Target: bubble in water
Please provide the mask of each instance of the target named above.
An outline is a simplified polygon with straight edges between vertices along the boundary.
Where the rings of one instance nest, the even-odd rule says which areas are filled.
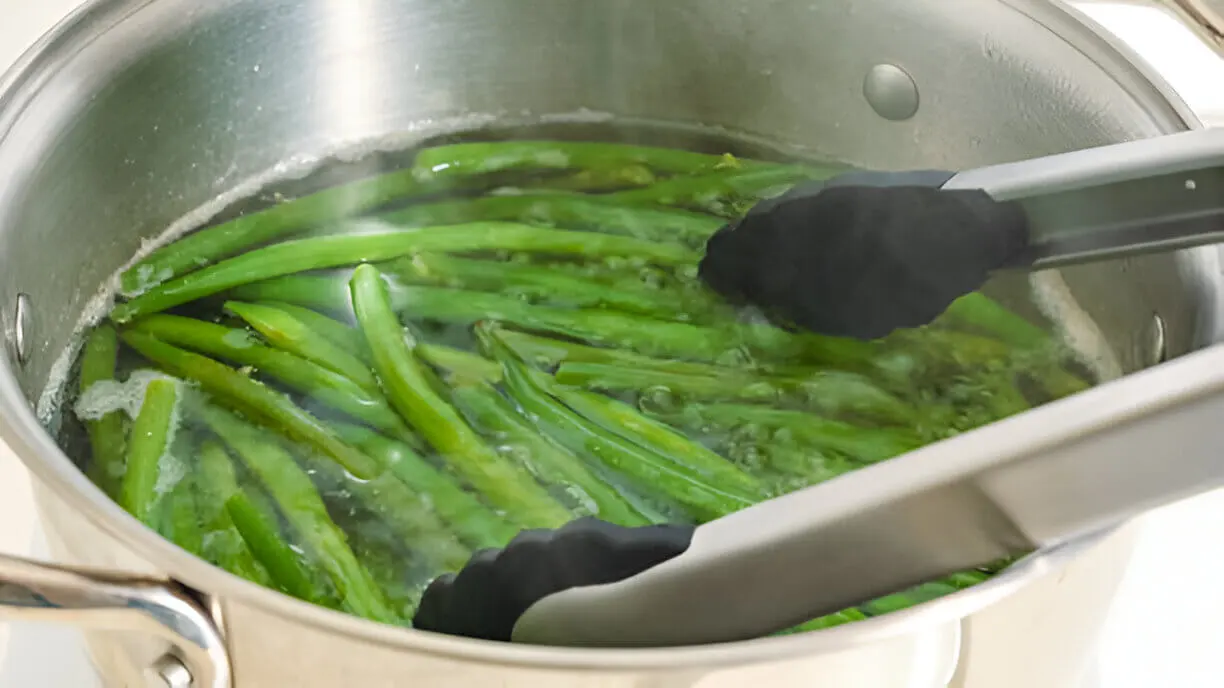
[[[638,399],[638,408],[645,413],[664,415],[673,414],[683,409],[682,402],[672,390],[665,386],[658,385],[649,387],[642,391]]]

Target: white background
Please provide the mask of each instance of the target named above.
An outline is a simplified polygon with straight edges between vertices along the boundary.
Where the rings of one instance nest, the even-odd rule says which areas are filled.
[[[1100,648],[1097,673],[1089,688],[1218,688],[1224,681],[1219,661],[1224,655],[1224,493],[1214,493],[1147,515],[1133,565],[1128,572]],[[1174,22],[1140,5],[1091,2],[1082,8],[1125,40],[1162,73],[1208,123],[1224,124],[1224,64]],[[0,624],[0,688],[93,688],[99,684],[85,662],[79,640],[72,632],[52,627]],[[27,474],[10,452],[0,443],[0,552],[44,556],[30,497]],[[34,40],[76,4],[78,0],[0,0],[0,70],[11,62]]]

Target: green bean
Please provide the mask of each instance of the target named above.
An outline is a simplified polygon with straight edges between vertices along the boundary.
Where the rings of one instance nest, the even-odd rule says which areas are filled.
[[[605,391],[636,391],[651,387],[662,387],[685,399],[696,401],[719,400],[776,401],[785,394],[799,395],[808,400],[812,408],[826,414],[850,414],[888,423],[912,424],[917,415],[917,411],[862,376],[838,371],[815,371],[802,379],[754,374],[736,370],[723,370],[716,375],[693,375],[648,368],[598,363],[563,363],[554,375],[563,384]]]
[[[351,481],[339,467],[325,458],[304,451],[299,457],[312,473],[331,484],[353,493],[366,508],[433,567],[448,571],[457,571],[465,565],[472,553],[457,541],[434,513],[430,504],[431,497],[410,487],[397,476],[387,471],[368,481]]]
[[[495,328],[478,326],[478,335],[482,346],[504,365],[506,385],[517,404],[551,437],[571,451],[593,456],[613,470],[634,481],[642,489],[654,491],[674,500],[702,520],[717,518],[750,505],[756,501],[722,485],[707,481],[694,471],[685,468],[649,449],[631,442],[576,413],[551,395],[544,375],[525,366],[498,340]]]
[[[777,165],[754,169],[726,169],[699,176],[678,177],[661,181],[648,187],[614,193],[605,197],[610,201],[631,205],[639,204],[673,206],[698,210],[729,219],[741,216],[757,201],[783,193],[792,186],[803,181],[825,179],[837,175],[841,170],[829,168],[814,168],[797,165]]]
[[[830,628],[867,619],[867,615],[857,609],[852,608],[820,617],[774,635],[787,635]]]
[[[126,344],[149,360],[176,376],[194,381],[218,400],[254,419],[267,424],[291,438],[309,444],[337,461],[356,478],[368,479],[378,474],[378,465],[371,459],[341,441],[316,418],[298,407],[286,396],[214,360],[170,345],[147,333],[136,330],[126,330],[120,334]]]
[[[260,564],[267,570],[276,587],[287,594],[323,607],[342,610],[345,606],[330,578],[305,552],[282,533],[278,514],[270,499],[261,491],[253,487],[243,487],[227,501],[227,511],[244,541]]]
[[[178,393],[176,380],[160,378],[148,382],[139,411],[133,423],[126,460],[126,470],[121,487],[119,503],[131,514],[146,524],[155,525],[154,509],[158,500],[157,486],[162,470],[162,458],[171,446],[177,423],[176,405]]]
[[[864,466],[847,458],[822,452],[811,448],[797,447],[769,446],[766,451],[768,465],[772,469],[787,476],[800,479],[802,485],[810,485],[824,482]]]
[[[710,481],[724,491],[751,501],[758,501],[766,494],[760,482],[724,458],[666,426],[642,415],[634,408],[608,397],[558,385],[551,385],[549,392],[580,415],[609,431],[674,463],[678,472],[692,474],[695,479]]]
[[[622,205],[601,200],[597,197],[576,196],[561,194],[490,196],[471,199],[414,205],[382,215],[382,219],[398,226],[422,226],[480,221],[513,221],[624,235],[652,241],[679,241],[694,246],[700,246],[725,224],[723,220],[703,214],[673,209],[662,209]]]
[[[267,300],[260,301],[259,305],[280,310],[292,316],[306,325],[317,334],[367,364],[372,360],[368,347],[361,333],[346,323],[305,307],[281,301]],[[269,282],[261,282],[249,287],[269,284]],[[347,294],[347,285],[341,285],[342,290]],[[241,287],[234,291],[243,291]]]
[[[494,384],[500,382],[502,375],[501,367],[496,363],[476,354],[443,345],[417,343],[417,352],[424,361],[435,367],[446,371],[453,379],[461,381],[482,381]]]
[[[279,277],[239,286],[227,291],[227,295],[232,299],[250,302],[272,302],[289,305],[304,310],[323,311],[330,320],[334,317],[345,318],[352,317],[351,301],[348,291],[347,275],[352,273],[341,275],[298,274]],[[368,345],[362,352],[368,352]]]
[[[119,411],[112,411],[95,420],[86,421],[91,449],[89,469],[89,478],[113,499],[117,497],[125,468],[125,456],[126,432],[124,414]],[[118,352],[118,337],[114,328],[107,324],[101,324],[93,329],[85,343],[81,358],[79,380],[79,393],[83,394],[96,383],[115,379],[116,364]]]
[[[510,454],[542,483],[558,487],[566,496],[580,504],[584,512],[604,520],[626,526],[646,525],[662,520],[656,515],[642,513],[613,487],[586,467],[578,457],[541,434],[524,418],[491,386],[481,384],[456,386],[453,392],[456,402],[468,415],[474,425],[497,437],[499,445],[508,446]]]
[[[763,406],[724,404],[689,404],[680,415],[703,423],[729,427],[745,424],[754,424],[778,430],[785,430],[795,439],[817,449],[845,454],[859,461],[874,462],[891,458],[915,449],[924,443],[915,434],[899,429],[872,429],[858,427],[804,412],[779,409]]]
[[[397,321],[382,276],[374,266],[366,264],[358,267],[354,272],[351,284],[354,311],[374,355],[374,367],[393,404],[456,472],[510,519],[525,527],[557,527],[570,520],[570,514],[539,485],[521,473],[489,447],[466,423],[456,409],[435,392],[413,352],[416,343]]]
[[[614,235],[549,229],[520,224],[488,222],[454,226],[351,233],[294,240],[259,248],[164,283],[111,310],[110,316],[115,322],[124,323],[141,316],[158,312],[245,284],[305,271],[390,259],[421,251],[456,252],[504,250],[593,257],[616,256],[636,257],[667,265],[694,264],[697,258],[689,249],[674,244],[650,242]],[[376,228],[387,225],[378,221],[368,221]]]
[[[458,258],[435,254],[418,254],[410,258],[398,259],[385,268],[405,284],[448,287],[498,293],[504,296],[521,296],[535,302],[583,307],[601,307],[671,320],[689,320],[688,305],[676,293],[631,286],[616,287],[550,270],[544,267],[518,263]]]
[[[189,470],[161,500],[160,508],[162,512],[158,529],[158,533],[189,553],[201,557],[205,557],[204,532],[196,493],[198,489],[194,476]]]
[[[418,152],[413,167],[417,180],[428,181],[485,175],[512,170],[575,170],[606,169],[610,167],[636,165],[671,174],[692,174],[719,168],[759,167],[767,164],[749,160],[741,161],[731,157],[697,153],[678,149],[592,142],[554,141],[517,141],[459,143],[428,148]]]
[[[324,569],[340,595],[346,610],[361,617],[393,624],[397,619],[390,610],[384,597],[348,546],[345,535],[330,518],[325,505],[307,474],[302,470],[286,450],[260,430],[219,408],[205,405],[200,408],[201,418],[235,453],[261,482],[275,501],[295,533],[317,556],[319,565]]]
[[[357,357],[323,337],[319,337],[313,329],[293,315],[282,310],[257,304],[229,301],[223,306],[226,310],[236,315],[275,346],[344,376],[369,392],[379,395],[378,383],[370,369]]]
[[[375,386],[375,392],[368,391],[346,376],[289,353],[262,345],[249,332],[180,316],[160,314],[144,318],[133,324],[132,329],[146,333],[165,343],[225,359],[240,365],[249,366],[329,407],[398,437],[411,437],[411,432]]]
[[[1037,348],[1049,345],[1052,339],[1049,333],[979,292],[974,292],[961,297],[952,302],[941,318],[957,326],[970,328],[995,337],[1012,346],[1025,349]]]
[[[882,597],[863,604],[859,608],[869,617],[879,616],[915,606],[922,603],[942,597],[957,591],[955,587],[943,582],[933,582],[920,585],[903,592]]]
[[[338,435],[375,458],[407,485],[413,487],[431,498],[433,509],[460,538],[472,548],[480,549],[504,546],[518,531],[464,489],[449,475],[437,470],[407,445],[382,436],[364,427],[334,422],[333,427]]]
[[[208,440],[202,444],[197,455],[199,463],[198,501],[205,534],[203,540],[203,556],[212,563],[236,575],[256,583],[267,586],[273,585],[273,580],[268,571],[255,557],[240,531],[236,527],[227,505],[232,499],[240,499],[240,490],[233,466],[223,446],[215,440]]]
[[[271,240],[306,230],[310,227],[350,217],[408,195],[420,187],[412,170],[404,170],[330,188],[302,198],[282,203],[188,235],[157,250],[128,269],[121,275],[121,294],[133,296],[170,279]]]

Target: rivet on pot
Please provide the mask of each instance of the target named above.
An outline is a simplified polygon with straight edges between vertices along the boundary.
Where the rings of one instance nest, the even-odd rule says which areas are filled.
[[[29,296],[21,292],[16,298],[8,334],[14,355],[18,363],[23,365],[28,361],[30,354],[30,340],[32,308]]]
[[[150,669],[153,676],[159,681],[158,688],[164,685],[167,688],[192,688],[193,678],[188,668],[177,657],[167,654],[156,661]]]
[[[865,98],[871,106],[880,116],[893,121],[900,121],[912,118],[919,108],[919,93],[916,83],[910,75],[898,66],[890,64],[877,64],[870,69],[864,81],[863,90]]]
[[[1166,335],[1167,327],[1163,318],[1158,314],[1153,314],[1152,319],[1149,325],[1143,342],[1145,361],[1146,365],[1153,366],[1165,362],[1168,356]]]

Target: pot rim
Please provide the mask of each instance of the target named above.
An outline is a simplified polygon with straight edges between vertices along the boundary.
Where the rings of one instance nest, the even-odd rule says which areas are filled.
[[[87,479],[40,424],[20,388],[10,364],[11,354],[0,368],[0,436],[44,486],[76,508],[88,521],[138,555],[193,589],[216,598],[230,598],[278,617],[322,630],[341,633],[373,644],[476,662],[511,666],[619,670],[746,664],[821,652],[845,650],[953,623],[1009,595],[1032,580],[1059,569],[1124,526],[1116,527],[1028,557],[983,583],[912,608],[817,632],[702,646],[634,649],[595,649],[530,646],[475,640],[385,625],[307,603],[240,578],[191,555],[134,519]],[[1201,126],[1188,107],[1165,81],[1125,46],[1071,7],[1044,0],[999,0],[1050,30],[1116,79],[1129,96],[1142,104],[1156,126],[1172,132]],[[88,0],[35,42],[0,79],[0,147],[4,144],[12,124],[49,78],[89,43],[157,0]]]

